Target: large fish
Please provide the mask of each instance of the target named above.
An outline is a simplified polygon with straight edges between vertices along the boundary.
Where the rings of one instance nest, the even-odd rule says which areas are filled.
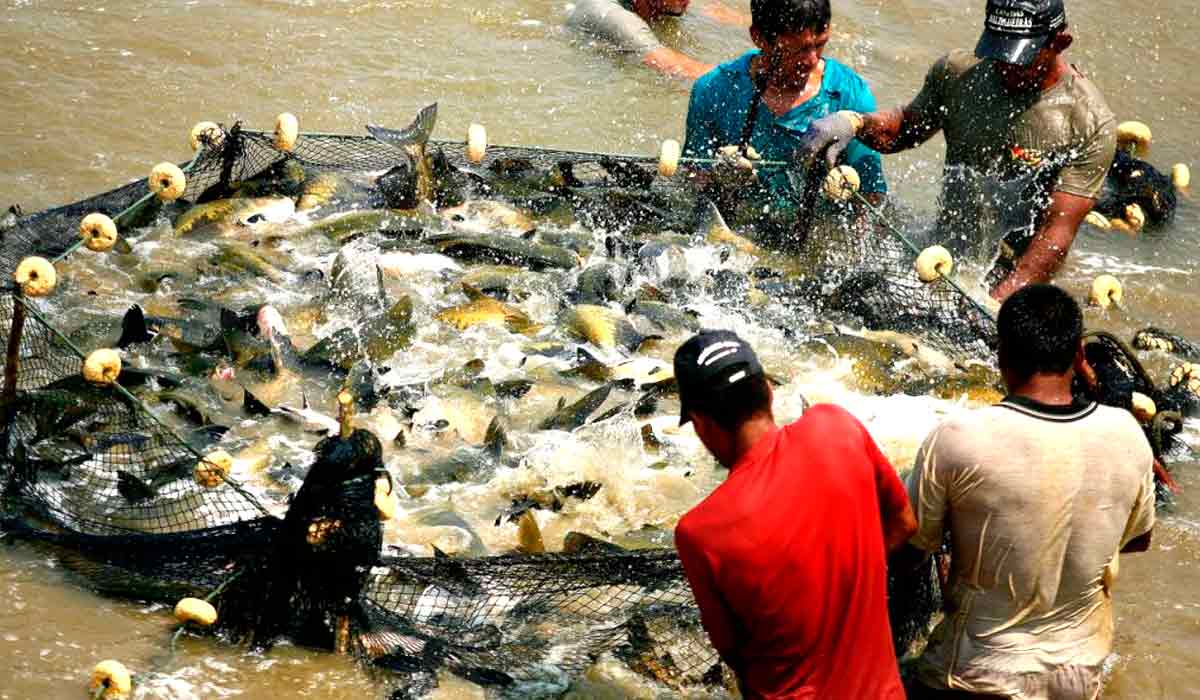
[[[395,130],[372,125],[367,125],[367,130],[375,140],[394,148],[407,158],[378,178],[377,184],[390,208],[412,209],[421,201],[433,202],[436,197],[436,185],[434,179],[433,163],[427,153],[427,146],[437,119],[437,104],[435,103],[421,110],[413,122],[404,130]]]

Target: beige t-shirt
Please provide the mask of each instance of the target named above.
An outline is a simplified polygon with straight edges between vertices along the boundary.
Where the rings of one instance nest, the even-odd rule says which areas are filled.
[[[927,126],[942,129],[947,145],[946,166],[938,234],[960,251],[979,245],[980,239],[992,243],[1006,236],[1031,235],[1042,220],[1053,192],[1062,192],[1095,199],[1099,194],[1116,148],[1115,118],[1097,87],[1087,78],[1073,70],[1048,91],[1012,95],[1004,87],[991,61],[983,61],[967,51],[955,51],[937,61],[928,73],[922,90],[907,110]]]
[[[946,421],[926,438],[907,486],[920,528],[910,543],[928,552],[940,547],[946,527],[952,538],[952,566],[946,616],[933,634],[919,665],[920,678],[929,686],[1026,699],[1091,697],[1100,688],[1102,663],[1113,647],[1112,589],[1117,575],[1119,550],[1131,540],[1148,532],[1156,522],[1152,451],[1138,424],[1128,412],[1099,405],[1052,407],[1011,396],[999,404]]]

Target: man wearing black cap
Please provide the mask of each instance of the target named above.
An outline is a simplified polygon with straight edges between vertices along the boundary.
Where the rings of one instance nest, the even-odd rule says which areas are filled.
[[[992,296],[1000,302],[1025,285],[1047,281],[1063,262],[1079,226],[1096,201],[1116,148],[1115,119],[1097,88],[1061,56],[1072,43],[1062,0],[988,0],[984,32],[974,52],[954,51],[934,64],[919,95],[907,107],[868,114],[840,112],[813,123],[796,155],[804,163],[824,153],[832,165],[854,139],[887,154],[919,146],[941,130],[947,143],[946,166],[938,230],[941,242],[962,254],[990,260],[998,240],[1001,255],[992,276]]]
[[[781,429],[776,426],[772,409],[772,391],[752,348],[731,331],[702,331],[679,348],[673,361],[681,400],[681,423],[692,422],[702,443],[730,473],[726,481],[681,519],[675,531],[675,543],[712,644],[739,679],[744,698],[904,699],[887,613],[886,557],[916,532],[915,518],[896,473],[861,423],[839,407],[824,404],[807,409],[801,419]]]

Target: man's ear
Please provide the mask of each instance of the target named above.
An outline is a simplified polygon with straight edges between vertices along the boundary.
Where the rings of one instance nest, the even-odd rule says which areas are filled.
[[[768,48],[767,43],[758,29],[752,25],[749,30],[751,40],[754,45],[763,52],[766,53]]]
[[[1077,376],[1081,378],[1090,391],[1097,391],[1099,382],[1094,370],[1090,365],[1086,357],[1084,342],[1081,340],[1078,346],[1076,354],[1073,363],[1073,368]]]
[[[1064,53],[1073,43],[1073,35],[1068,31],[1064,31],[1057,34],[1050,42],[1050,48],[1057,53]]]

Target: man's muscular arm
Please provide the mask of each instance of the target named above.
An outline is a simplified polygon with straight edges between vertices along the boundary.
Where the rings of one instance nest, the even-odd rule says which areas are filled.
[[[940,124],[924,118],[906,107],[863,115],[863,125],[858,134],[859,140],[869,147],[882,153],[895,153],[910,149],[925,143],[940,129]]]
[[[991,291],[991,297],[1002,302],[1015,292],[1025,286],[1048,281],[1064,261],[1080,225],[1094,204],[1093,199],[1056,191],[1052,196],[1050,208],[1045,220],[1026,250],[1016,262],[1015,269]]]
[[[676,50],[665,47],[660,47],[643,55],[642,63],[656,70],[669,76],[693,80],[703,75],[713,68],[713,65],[696,60]]]

